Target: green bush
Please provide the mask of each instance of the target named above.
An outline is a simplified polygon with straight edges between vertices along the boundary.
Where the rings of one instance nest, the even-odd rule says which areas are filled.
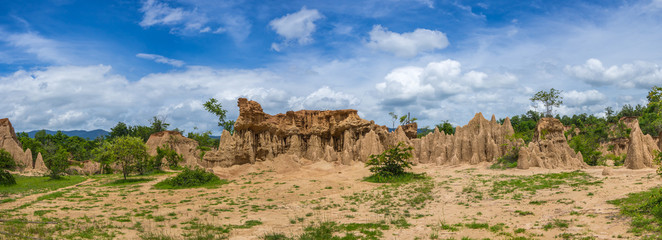
[[[0,170],[0,186],[7,186],[16,185],[16,182],[13,176],[8,172],[4,170]]]
[[[0,169],[14,169],[16,166],[16,164],[11,154],[5,150],[4,149],[0,149]]]
[[[211,186],[218,185],[226,183],[220,179],[212,173],[207,172],[203,169],[199,168],[193,169],[186,168],[180,173],[174,177],[169,178],[161,182],[156,184],[155,187],[161,189],[170,189],[189,188],[207,186]]]
[[[156,161],[157,163],[161,163],[164,158],[169,168],[174,169],[178,168],[177,167],[179,162],[183,162],[183,155],[179,154],[173,149],[169,146],[165,145],[162,146],[164,147],[157,147],[157,152]]]
[[[382,153],[378,155],[370,155],[369,157],[370,159],[366,162],[366,166],[370,166],[370,171],[377,175],[384,176],[393,176],[400,175],[404,174],[406,168],[411,168],[412,163],[406,160],[412,156],[411,151],[414,148],[410,146],[405,147],[404,143],[400,142],[395,146],[386,150]]]
[[[407,172],[404,170],[411,167],[412,163],[407,160],[412,156],[411,150],[413,150],[412,146],[405,147],[404,143],[400,142],[396,145],[378,155],[370,155],[369,159],[366,163],[366,167],[370,166],[370,171],[374,174],[364,179],[365,181],[382,183],[389,182],[405,182],[417,179],[422,179],[426,178],[424,174],[416,174]]]

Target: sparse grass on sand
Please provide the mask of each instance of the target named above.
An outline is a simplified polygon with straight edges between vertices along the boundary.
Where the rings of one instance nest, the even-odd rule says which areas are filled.
[[[628,197],[609,201],[607,202],[621,207],[621,213],[632,218],[631,223],[631,232],[643,239],[662,239],[662,187],[656,187],[658,188],[653,188],[648,191],[628,194]]]

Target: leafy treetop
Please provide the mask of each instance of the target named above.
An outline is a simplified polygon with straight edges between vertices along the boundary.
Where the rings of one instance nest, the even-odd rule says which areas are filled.
[[[545,116],[550,117],[554,116],[552,114],[553,107],[557,107],[564,102],[562,102],[563,97],[559,94],[562,92],[553,88],[552,88],[548,91],[544,91],[542,90],[536,93],[530,100],[533,102],[539,101],[542,102],[546,109],[545,114]]]

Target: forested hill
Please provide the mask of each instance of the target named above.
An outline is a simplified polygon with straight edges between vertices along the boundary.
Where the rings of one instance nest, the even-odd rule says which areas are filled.
[[[96,139],[98,137],[102,136],[106,137],[109,133],[110,132],[100,129],[96,129],[98,130],[85,131],[87,130],[80,130],[62,131],[62,133],[66,135],[71,137],[73,136],[77,136],[85,139],[92,140]],[[42,130],[36,130],[28,132],[27,132],[30,138],[34,138],[35,134]],[[49,135],[54,135],[58,132],[57,131],[47,130],[43,130]]]

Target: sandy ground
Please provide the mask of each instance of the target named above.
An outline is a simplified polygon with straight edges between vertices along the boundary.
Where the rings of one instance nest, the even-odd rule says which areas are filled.
[[[25,208],[15,208],[49,193],[33,195],[0,205],[0,209],[13,209],[14,216],[36,221],[47,219],[67,223],[71,232],[95,227],[95,231],[111,233],[117,239],[139,239],[141,235],[150,233],[171,236],[178,239],[188,236],[191,221],[212,226],[241,225],[250,220],[259,220],[261,224],[246,229],[235,228],[225,235],[231,239],[258,239],[268,233],[281,233],[287,236],[300,235],[308,225],[331,220],[337,223],[384,223],[390,227],[382,231],[381,239],[460,239],[464,237],[477,238],[505,239],[518,236],[536,239],[552,239],[562,236],[579,237],[594,237],[598,239],[637,238],[628,233],[629,219],[619,216],[617,207],[605,201],[626,197],[628,193],[643,191],[662,184],[654,169],[634,170],[615,168],[609,176],[602,176],[602,167],[581,170],[593,177],[588,182],[602,181],[595,184],[562,185],[533,192],[518,190],[507,193],[494,192],[494,183],[539,174],[560,173],[564,170],[533,169],[525,170],[490,170],[487,164],[453,166],[417,165],[411,170],[431,176],[429,197],[415,205],[406,201],[422,194],[419,183],[390,187],[360,180],[371,173],[361,163],[345,166],[324,162],[310,162],[282,159],[273,162],[214,169],[215,173],[232,182],[215,189],[156,190],[151,187],[168,176],[158,176],[149,182],[119,187],[102,185],[111,179],[90,180],[67,189],[63,196],[52,200],[37,201]],[[472,223],[485,223],[492,228],[468,227]],[[393,222],[404,218],[405,226]],[[568,225],[555,227],[558,221]]]

